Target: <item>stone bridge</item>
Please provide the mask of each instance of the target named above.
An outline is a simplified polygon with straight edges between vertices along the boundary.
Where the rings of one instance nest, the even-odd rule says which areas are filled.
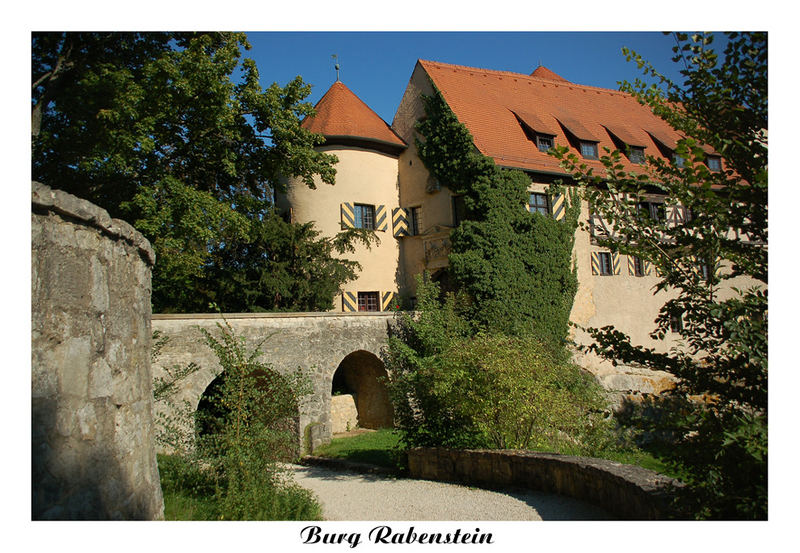
[[[252,314],[223,314],[224,318],[238,335],[244,337],[250,349],[261,343],[262,360],[284,374],[300,368],[312,379],[313,393],[304,402],[297,420],[297,436],[312,448],[330,439],[333,429],[331,419],[332,391],[342,394],[351,404],[359,426],[369,428],[391,426],[392,412],[385,386],[380,378],[387,374],[380,355],[386,346],[393,313],[256,313]],[[201,369],[184,380],[172,403],[180,405],[185,401],[196,411],[203,396],[222,369],[214,353],[204,342],[200,327],[217,336],[221,333],[217,325],[224,320],[217,314],[153,314],[152,329],[168,336],[168,341],[153,364],[153,377],[165,376],[164,367],[183,366],[194,361]],[[170,407],[157,404],[155,409],[169,411]]]

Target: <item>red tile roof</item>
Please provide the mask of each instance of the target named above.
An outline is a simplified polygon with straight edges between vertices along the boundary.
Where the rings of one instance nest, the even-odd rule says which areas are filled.
[[[549,69],[541,65],[531,73],[531,76],[534,77],[557,81],[570,82],[553,72]]]
[[[341,81],[336,81],[315,106],[316,116],[308,117],[302,122],[302,126],[310,131],[330,137],[349,137],[382,142],[402,147],[406,146],[405,142],[395,134],[388,124],[384,121],[346,86]]]
[[[567,146],[580,157],[580,152],[574,148],[576,140],[597,141],[601,156],[604,148],[624,149],[625,145],[644,147],[645,154],[663,157],[655,140],[672,149],[681,136],[665,122],[624,92],[570,83],[543,66],[528,75],[418,60],[460,121],[469,129],[480,152],[493,158],[497,164],[534,171],[564,173],[556,159],[539,150],[529,136],[531,132],[553,135],[556,145]],[[587,166],[603,169],[599,161],[585,160]],[[641,166],[625,161],[627,171]]]

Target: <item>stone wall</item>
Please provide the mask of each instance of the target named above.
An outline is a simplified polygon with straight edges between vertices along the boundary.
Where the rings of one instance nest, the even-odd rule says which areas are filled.
[[[355,352],[368,352],[378,363],[382,350],[386,345],[393,313],[362,313],[280,313],[224,314],[225,318],[237,335],[244,338],[250,348],[258,346],[263,354],[261,359],[283,374],[300,369],[312,380],[313,392],[302,404],[298,422],[298,436],[306,441],[302,446],[311,450],[331,439],[331,392],[333,375],[344,358]],[[194,361],[201,369],[185,379],[173,400],[173,405],[182,405],[186,400],[192,410],[196,410],[202,394],[222,369],[214,353],[203,342],[202,328],[219,336],[217,325],[223,323],[223,319],[213,314],[166,314],[153,316],[153,329],[162,332],[168,339],[153,367],[154,377],[165,376],[164,367],[183,366]],[[171,416],[170,405],[156,405],[157,410],[164,409],[164,415]]]
[[[454,450],[439,448],[415,448],[408,452],[409,469],[412,477],[435,480],[460,482],[488,486],[513,486],[565,495],[595,504],[624,519],[635,520],[659,520],[671,517],[669,486],[681,484],[675,480],[643,468],[600,459],[523,451],[499,450]]]
[[[163,503],[153,441],[150,306],[151,272],[155,254],[146,239],[125,222],[110,218],[107,212],[86,201],[33,182],[31,235],[32,321],[32,519],[163,519]]]
[[[358,413],[353,395],[349,394],[343,394],[331,397],[331,432],[334,434],[348,432],[357,428],[358,424]]]

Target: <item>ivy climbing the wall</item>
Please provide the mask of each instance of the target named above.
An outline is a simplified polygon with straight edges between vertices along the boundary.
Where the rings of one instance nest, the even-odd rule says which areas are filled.
[[[545,342],[563,343],[568,334],[569,316],[577,289],[577,275],[572,253],[580,206],[577,196],[556,185],[549,186],[550,195],[565,194],[566,215],[559,220],[526,210],[530,177],[521,171],[498,168],[492,159],[481,154],[475,147],[471,134],[450,109],[439,92],[435,91],[431,96],[423,96],[426,118],[416,125],[421,138],[416,143],[420,158],[435,179],[454,193],[463,197],[465,217],[451,235],[450,276],[456,288],[464,292],[471,301],[469,316],[481,330],[515,336],[531,335]]]

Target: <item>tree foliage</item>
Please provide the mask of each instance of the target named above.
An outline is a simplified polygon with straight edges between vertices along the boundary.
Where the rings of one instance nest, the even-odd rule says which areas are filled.
[[[336,157],[314,150],[323,138],[300,127],[301,119],[314,111],[305,100],[311,89],[298,77],[283,87],[275,83],[262,90],[255,61],[242,58],[242,50],[250,48],[244,33],[34,33],[32,43],[32,122],[33,178],[91,201],[135,225],[152,243],[158,256],[153,276],[153,301],[155,310],[184,311],[206,310],[211,300],[224,310],[235,307],[224,303],[230,295],[212,294],[211,277],[239,283],[245,262],[260,263],[267,257],[272,268],[291,263],[288,258],[274,259],[265,247],[264,232],[292,234],[295,239],[309,241],[304,247],[315,255],[302,257],[302,269],[291,278],[306,279],[309,265],[319,263],[329,267],[328,275],[337,279],[334,289],[352,276],[352,264],[337,265],[336,248],[342,243],[320,240],[311,228],[286,228],[277,223],[272,204],[273,195],[291,176],[313,188],[315,174],[325,183],[334,183]],[[270,278],[247,279],[246,299],[235,303],[253,309],[330,309],[332,295],[322,302],[322,290],[297,296],[287,293],[287,286],[259,287]],[[237,259],[235,253],[243,249],[260,253]],[[264,272],[258,265],[247,268],[251,272]]]
[[[581,184],[591,208],[617,229],[621,239],[600,241],[610,249],[637,256],[655,265],[662,277],[655,290],[670,293],[658,316],[652,338],[663,339],[670,330],[670,322],[682,319],[679,344],[666,353],[633,344],[627,336],[613,328],[589,329],[595,340],[592,350],[615,361],[670,371],[681,379],[669,397],[661,401],[662,415],[657,421],[642,421],[666,439],[660,451],[686,472],[693,510],[698,517],[725,518],[766,518],[767,506],[767,257],[767,36],[761,33],[730,34],[722,57],[713,51],[713,35],[676,35],[675,61],[684,64],[682,84],[671,82],[633,51],[624,53],[661,84],[648,86],[640,80],[622,87],[683,135],[674,152],[680,161],[668,161],[650,156],[640,174],[622,171],[620,151],[609,152],[601,158],[605,174],[595,174],[562,148],[557,154]],[[677,224],[655,221],[640,213],[636,206],[646,192],[665,194],[667,203],[686,207],[688,216]],[[725,160],[721,171],[712,170],[707,164],[710,148]]]
[[[484,329],[514,335],[534,334],[545,341],[563,342],[567,336],[569,317],[577,287],[577,279],[572,254],[579,207],[576,196],[570,196],[565,218],[559,221],[526,210],[530,178],[520,171],[499,169],[492,160],[476,151],[471,134],[457,119],[440,94],[436,93],[424,98],[426,117],[416,128],[425,140],[417,140],[419,155],[432,175],[455,193],[462,196],[465,208],[465,219],[451,234],[450,273],[457,289],[462,290],[471,299],[470,317]],[[564,192],[553,186],[550,193]]]

